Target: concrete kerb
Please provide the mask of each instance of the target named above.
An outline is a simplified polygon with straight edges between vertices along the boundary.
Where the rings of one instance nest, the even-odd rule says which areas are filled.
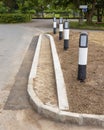
[[[59,109],[62,110],[69,110],[68,97],[67,99],[66,85],[65,84],[63,75],[59,59],[56,49],[54,42],[54,40],[52,36],[48,34],[46,34],[50,40],[52,55],[54,68],[55,74],[56,85],[58,98]]]
[[[79,125],[90,125],[95,126],[104,127],[104,115],[100,115],[86,114],[75,113],[64,111],[59,110],[58,107],[54,107],[43,104],[42,102],[36,94],[34,90],[33,89],[33,80],[35,80],[37,67],[38,63],[39,54],[40,50],[42,35],[40,35],[39,38],[37,45],[36,51],[34,57],[31,69],[29,78],[28,83],[28,87],[27,89],[30,100],[30,102],[33,106],[36,111],[40,114],[44,115],[46,117],[51,118],[58,121],[64,122],[67,123],[65,122],[73,123]],[[50,40],[50,43],[52,39],[49,37],[51,37],[49,34],[48,36]]]
[[[39,56],[40,49],[41,43],[42,35],[40,35],[39,38],[36,49],[36,52],[35,52],[33,60],[31,69],[29,77],[28,84],[33,84],[33,80],[36,76],[37,68]]]

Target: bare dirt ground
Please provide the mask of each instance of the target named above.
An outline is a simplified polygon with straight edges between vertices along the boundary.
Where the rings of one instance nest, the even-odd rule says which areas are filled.
[[[58,40],[58,33],[57,35],[53,35],[56,43],[57,50],[59,55],[60,61],[64,76],[67,89],[67,92],[70,106],[70,110],[71,112],[97,114],[104,114],[104,32],[90,32],[88,33],[89,37],[89,46],[88,57],[87,74],[87,78],[85,82],[83,83],[77,80],[78,62],[78,53],[79,37],[80,33],[79,32],[71,31],[70,34],[70,46],[68,50],[66,51],[63,50],[63,40],[61,41]]]
[[[58,40],[58,33],[57,35],[53,35],[54,37],[62,68],[64,76],[67,89],[67,93],[70,106],[70,111],[73,112],[77,113],[96,114],[104,114],[104,77],[103,79],[104,71],[104,36],[104,32],[90,32],[88,33],[89,37],[89,46],[88,57],[87,74],[87,78],[84,83],[81,82],[77,80],[78,68],[78,56],[79,42],[79,38],[80,32],[72,31],[70,32],[70,36],[69,49],[66,51],[64,51],[63,46],[63,40]],[[42,44],[40,52],[40,55],[38,68],[37,77],[34,83],[34,89],[37,94],[44,104],[53,105],[57,106],[57,97],[55,80],[53,66],[51,52],[49,42],[47,38],[43,37]]]

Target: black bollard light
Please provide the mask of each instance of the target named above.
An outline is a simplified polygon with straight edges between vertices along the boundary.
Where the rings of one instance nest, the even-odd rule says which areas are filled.
[[[53,21],[53,34],[56,34],[56,30],[57,26],[56,18],[54,16]]]
[[[59,21],[59,40],[62,40],[63,36],[63,18],[60,18]]]
[[[64,23],[64,50],[67,50],[69,47],[69,30],[70,32],[69,27],[69,23],[70,22],[66,21]]]
[[[78,80],[80,80],[81,82],[85,82],[84,81],[86,78],[86,68],[87,62],[88,48],[88,36],[87,32],[83,32],[80,34],[79,45],[79,55],[78,68]]]

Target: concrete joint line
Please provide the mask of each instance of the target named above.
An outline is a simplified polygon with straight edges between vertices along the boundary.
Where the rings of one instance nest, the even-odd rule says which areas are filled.
[[[36,94],[33,89],[33,80],[35,79],[36,75],[38,62],[40,49],[41,43],[42,35],[40,35],[39,38],[37,45],[36,51],[34,57],[31,69],[29,78],[28,82],[28,86],[27,89],[31,104],[33,105],[34,109],[36,109],[38,113],[39,113],[45,116],[46,117],[51,118],[58,121],[65,122],[73,123],[79,125],[91,125],[99,127],[104,127],[104,115],[98,115],[88,114],[84,114],[74,113],[66,111],[61,111],[63,110],[58,109],[58,107],[53,107],[46,105],[43,104]],[[52,36],[48,35],[47,35],[50,39],[52,49],[54,45],[55,46],[53,43],[54,42]]]

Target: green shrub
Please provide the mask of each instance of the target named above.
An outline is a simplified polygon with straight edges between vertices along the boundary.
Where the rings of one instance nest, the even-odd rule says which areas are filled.
[[[7,13],[9,9],[8,7],[5,7],[3,2],[0,2],[0,13]]]
[[[35,14],[37,12],[34,10],[28,10],[27,12],[30,14]]]
[[[31,21],[31,15],[29,14],[0,14],[0,23],[18,23],[27,22]]]

